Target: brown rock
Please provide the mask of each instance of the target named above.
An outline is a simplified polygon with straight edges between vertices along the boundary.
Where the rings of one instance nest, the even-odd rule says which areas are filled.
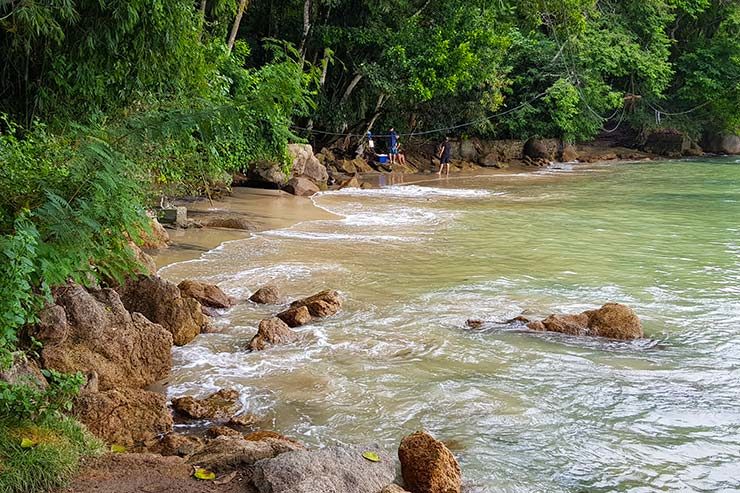
[[[228,296],[216,285],[190,280],[183,280],[178,286],[182,295],[190,297],[198,301],[201,305],[213,308],[230,308],[233,304],[233,300]]]
[[[249,299],[251,301],[258,304],[278,304],[280,301],[280,294],[279,290],[276,286],[271,284],[272,285],[267,285],[257,290]]]
[[[317,185],[326,183],[328,179],[328,174],[326,168],[314,154],[311,144],[288,144],[288,150],[293,159],[291,170],[293,177],[302,176],[310,180]]]
[[[524,156],[537,160],[541,159],[543,160],[550,161],[554,159],[556,155],[559,146],[557,141],[553,139],[535,139],[533,138],[526,141],[523,148],[523,152]]]
[[[204,216],[198,215],[198,220],[202,227],[217,228],[232,229],[250,231],[255,229],[254,225],[245,217],[238,215],[233,215],[222,214],[218,215],[208,215]]]
[[[164,456],[172,456],[187,457],[203,449],[205,445],[202,439],[196,437],[184,435],[177,433],[170,433],[165,436],[162,439],[151,451],[158,453]]]
[[[200,303],[194,299],[182,296],[180,289],[174,284],[161,278],[152,276],[142,276],[138,278],[129,280],[119,288],[120,298],[128,311],[140,313],[153,322],[160,324],[172,334],[175,345],[181,346],[188,343],[204,330],[207,330],[208,322],[202,312]]]
[[[220,436],[231,436],[242,437],[242,434],[238,431],[231,428],[227,426],[215,426],[208,429],[207,434],[210,438],[216,438]]]
[[[255,431],[244,436],[244,439],[248,441],[263,441],[269,439],[287,442],[297,449],[305,449],[305,447],[298,441],[287,437],[279,433],[273,431],[265,430]]]
[[[159,222],[156,218],[151,218],[150,225],[151,232],[143,231],[140,232],[141,248],[148,249],[153,249],[166,248],[170,242],[170,238],[168,233],[164,227]]]
[[[52,304],[45,307],[39,314],[39,320],[35,327],[31,330],[31,335],[44,344],[56,344],[63,343],[67,336],[69,329],[64,308],[56,304]]]
[[[95,435],[109,444],[117,444],[129,448],[154,440],[158,435],[171,432],[173,423],[163,395],[138,389],[124,388],[95,393],[84,393],[76,399],[72,414],[83,423]]]
[[[561,154],[560,159],[561,162],[569,162],[576,161],[579,156],[578,152],[576,148],[573,144],[564,144]]]
[[[139,313],[130,314],[123,305],[117,293],[111,289],[87,290],[75,283],[55,289],[56,308],[47,308],[47,314],[44,318],[42,334],[55,334],[51,339],[46,339],[41,354],[44,367],[66,373],[81,372],[86,373],[95,372],[99,377],[99,384],[101,391],[122,387],[142,388],[166,377],[172,365],[172,335],[159,325],[151,322]]]
[[[338,292],[334,290],[326,290],[312,296],[295,301],[289,305],[293,308],[306,307],[312,317],[322,318],[334,315],[341,309],[342,304],[342,300]]]
[[[298,334],[291,330],[289,326],[284,321],[276,317],[275,318],[263,320],[259,323],[259,328],[257,333],[248,344],[248,349],[254,351],[258,351],[266,349],[269,345],[286,344],[293,342],[298,339]]]
[[[243,427],[252,426],[258,422],[260,418],[254,414],[248,413],[232,416],[227,423],[228,426],[239,426]]]
[[[140,266],[139,272],[148,275],[154,275],[157,271],[157,267],[155,262],[153,258],[149,255],[143,252],[134,242],[130,241],[129,244],[129,248],[133,251],[134,257]]]
[[[398,453],[401,464],[401,470],[406,488],[413,493],[461,493],[461,471],[459,465],[453,455],[445,445],[427,433],[420,431],[406,437],[401,442]]]
[[[294,177],[290,179],[284,188],[287,192],[297,196],[311,196],[320,191],[318,187],[314,182],[307,178],[300,176],[298,177]]]
[[[401,487],[395,484],[390,484],[382,489],[379,493],[409,493],[409,492]]]
[[[339,189],[352,188],[361,188],[361,184],[357,176],[352,176],[352,177],[343,181],[339,184]]]
[[[272,458],[286,451],[284,444],[276,444],[269,440],[259,441],[248,441],[240,437],[230,436],[220,436],[208,442],[204,449],[191,456],[187,462],[215,472],[227,472],[240,467],[249,466],[260,460]]]
[[[554,314],[541,321],[531,322],[526,326],[532,330],[543,331],[550,331],[579,336],[592,336],[623,340],[637,339],[645,336],[639,318],[629,307],[616,303],[607,303],[598,309],[586,311],[576,315],[560,315]]]
[[[280,319],[292,328],[298,327],[309,323],[312,319],[311,315],[307,307],[303,306],[294,308],[290,308],[276,315],[276,317]]]
[[[239,409],[240,405],[239,400],[239,394],[236,390],[222,389],[204,399],[197,399],[191,396],[186,396],[172,399],[172,407],[178,413],[186,417],[194,419],[228,419],[234,415]]]

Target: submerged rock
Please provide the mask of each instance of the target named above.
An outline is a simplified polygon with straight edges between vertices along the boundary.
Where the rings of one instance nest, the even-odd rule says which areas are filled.
[[[258,304],[276,304],[280,303],[280,292],[278,288],[274,285],[270,284],[262,287],[255,292],[248,300]]]
[[[643,329],[640,321],[634,311],[625,305],[617,303],[608,303],[595,310],[589,310],[576,315],[563,315],[553,314],[540,321],[529,322],[526,326],[532,330],[557,332],[577,336],[592,336],[623,340],[639,339],[644,337]]]
[[[88,290],[77,284],[69,284],[54,290],[56,304],[46,308],[42,313],[40,322],[32,334],[44,344],[41,354],[44,367],[67,373],[82,372],[86,374],[94,372],[99,376],[99,389],[104,390],[123,387],[142,388],[166,377],[172,365],[172,335],[161,326],[152,322],[139,313],[130,314],[124,306],[118,294],[110,289],[94,289]]]
[[[269,345],[286,344],[293,342],[298,339],[298,334],[291,330],[289,326],[284,321],[276,317],[271,319],[263,320],[259,323],[259,328],[257,333],[248,344],[248,349],[254,351],[258,351],[266,349]]]
[[[254,469],[253,482],[259,493],[377,493],[395,479],[395,465],[391,457],[374,446],[336,446],[312,451],[293,451],[282,454],[272,459],[257,462]],[[377,462],[366,460],[362,454],[366,451],[377,453],[381,460]]]
[[[183,295],[190,297],[198,301],[202,305],[207,307],[223,309],[233,306],[234,300],[227,295],[216,285],[201,282],[192,280],[184,280],[177,285]]]
[[[153,322],[159,324],[172,334],[174,344],[180,346],[187,344],[203,331],[207,331],[208,325],[208,320],[202,312],[200,303],[192,298],[183,296],[179,288],[174,284],[161,278],[153,276],[141,276],[134,279],[130,279],[123,285],[118,288],[122,302],[129,311],[140,313]]]
[[[222,389],[204,399],[198,399],[191,396],[186,396],[172,399],[172,407],[178,413],[186,417],[194,419],[228,419],[235,415],[239,410],[240,406],[239,400],[239,393],[235,390]]]
[[[206,213],[194,212],[197,222],[201,227],[230,229],[250,231],[255,229],[254,225],[250,222],[248,218],[243,216],[244,215],[229,213]]]
[[[166,399],[163,395],[143,390],[122,388],[108,391],[83,393],[74,402],[73,415],[79,420],[95,435],[109,444],[116,444],[129,448],[155,441],[157,436],[171,432],[173,424],[172,418],[166,405]]]
[[[426,432],[420,431],[405,437],[401,442],[398,453],[401,464],[401,470],[406,488],[413,493],[461,493],[461,471],[458,463],[447,447],[441,442],[435,439]]]

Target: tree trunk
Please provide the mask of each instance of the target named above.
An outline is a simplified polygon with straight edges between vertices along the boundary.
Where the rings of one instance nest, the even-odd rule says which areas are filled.
[[[363,77],[363,74],[357,73],[352,80],[345,91],[340,101],[340,104],[343,104],[349,97],[357,85]]]
[[[308,35],[311,28],[310,18],[311,8],[311,0],[305,0],[304,4],[303,15],[303,29],[301,41],[299,49],[301,55],[305,60],[305,46]]]
[[[233,48],[238,32],[241,20],[249,0],[240,0],[239,8],[232,27],[230,35],[228,40],[227,45],[229,52],[231,52]]]
[[[204,19],[205,19],[207,3],[207,0],[201,0],[200,7],[199,12],[200,10],[201,18]]]

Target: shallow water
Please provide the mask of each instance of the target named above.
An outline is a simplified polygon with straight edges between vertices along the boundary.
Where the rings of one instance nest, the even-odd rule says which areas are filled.
[[[160,274],[171,279],[194,278],[220,284],[230,295],[245,297],[265,282],[276,282],[290,299],[328,288],[340,289],[347,301],[337,317],[300,329],[304,342],[251,354],[241,349],[255,332],[257,323],[277,309],[246,304],[235,307],[217,322],[224,332],[200,336],[193,344],[175,350],[175,367],[168,389],[169,395],[204,395],[223,386],[241,389],[247,410],[266,416],[267,426],[314,444],[379,442],[393,452],[404,435],[423,427],[449,444],[461,462],[468,492],[693,491],[740,491],[740,164],[733,158],[698,161],[573,167],[524,175],[493,175],[458,177],[384,189],[326,193],[313,198],[316,205],[343,217],[336,220],[308,221],[228,243],[194,261],[167,266]],[[597,307],[608,301],[626,302],[639,313],[650,341],[623,343],[533,334],[499,327],[478,332],[465,329],[465,319],[505,320],[523,312],[535,316]]]

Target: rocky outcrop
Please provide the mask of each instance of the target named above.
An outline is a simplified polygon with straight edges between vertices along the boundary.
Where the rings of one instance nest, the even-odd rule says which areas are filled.
[[[140,231],[141,248],[148,249],[153,249],[166,248],[170,242],[170,238],[168,233],[164,227],[159,222],[156,218],[151,218],[149,226],[150,226],[150,231]]]
[[[311,322],[312,318],[308,308],[304,306],[299,306],[301,307],[290,308],[279,313],[276,317],[292,328],[299,327]]]
[[[117,444],[129,448],[136,447],[155,442],[158,435],[168,433],[172,430],[173,423],[163,395],[138,389],[123,388],[108,391],[83,393],[75,401],[73,413],[92,433],[109,444]]]
[[[576,148],[573,144],[564,144],[562,150],[560,153],[559,161],[564,162],[572,162],[578,160],[579,156],[578,150]]]
[[[328,174],[326,168],[315,156],[311,145],[305,144],[288,144],[288,150],[292,157],[292,165],[291,169],[293,177],[304,177],[310,180],[317,185],[326,184],[328,178]]]
[[[190,280],[184,280],[177,285],[183,295],[195,299],[202,305],[207,307],[223,309],[233,306],[234,300],[227,295],[216,285]]]
[[[394,461],[384,452],[373,446],[337,446],[311,451],[293,451],[282,454],[272,459],[259,461],[255,464],[253,482],[259,493],[377,493],[392,482],[395,477]],[[372,451],[380,457],[380,462],[372,462],[362,457],[365,451]]]
[[[55,305],[46,308],[41,315],[41,320],[31,333],[44,344],[41,354],[44,367],[67,373],[80,372],[87,373],[96,372],[99,377],[99,386],[101,390],[125,387],[140,388],[151,384],[167,376],[172,363],[171,355],[172,337],[168,331],[137,313],[130,314],[125,308],[116,292],[110,289],[87,289],[75,284],[71,284],[55,289]]]
[[[724,134],[714,134],[716,135],[706,136],[702,143],[705,150],[711,153],[731,155],[740,155],[740,135]]]
[[[305,177],[300,176],[291,178],[285,186],[284,190],[296,196],[312,196],[320,191],[319,187],[311,180]]]
[[[643,150],[646,152],[674,158],[684,156],[692,146],[690,138],[683,132],[673,129],[658,129],[651,132],[646,136]]]
[[[266,285],[257,290],[248,300],[258,304],[276,304],[280,303],[281,298],[279,289],[274,285]]]
[[[563,315],[553,314],[542,320],[528,323],[527,327],[532,330],[557,332],[577,336],[591,336],[622,340],[638,339],[644,337],[643,329],[640,321],[634,311],[625,305],[616,303],[607,303],[598,309],[586,311],[576,315]]]
[[[398,453],[401,464],[401,470],[405,486],[411,493],[461,493],[461,471],[459,465],[453,455],[443,443],[435,439],[426,432],[420,431],[406,437],[401,442]]]
[[[202,312],[200,303],[194,299],[182,296],[180,289],[174,284],[158,277],[150,276],[141,276],[134,279],[130,279],[117,289],[123,304],[128,311],[140,313],[153,322],[159,324],[171,333],[175,345],[181,346],[191,342],[200,332],[208,330],[208,320]]]
[[[149,255],[143,252],[133,241],[129,241],[129,247],[133,253],[135,259],[141,267],[140,272],[146,275],[154,275],[157,271],[157,267],[155,262],[153,258]]]
[[[343,181],[339,184],[338,189],[353,188],[359,188],[361,187],[361,183],[358,177],[357,176],[353,176]]]
[[[239,402],[239,394],[236,390],[222,389],[204,399],[198,399],[191,396],[186,396],[172,399],[172,408],[179,414],[188,418],[195,419],[218,419],[227,420],[236,414],[239,410],[241,406]]]
[[[534,160],[542,159],[553,162],[558,154],[558,150],[560,146],[558,141],[554,139],[539,139],[531,138],[524,143],[523,150],[523,156],[528,157]]]
[[[185,457],[190,456],[204,449],[205,443],[201,438],[175,433],[169,433],[163,437],[157,445],[151,447],[150,451],[166,456],[174,456]]]
[[[263,350],[272,345],[283,344],[287,344],[298,340],[298,334],[291,330],[289,326],[284,321],[276,317],[271,319],[263,320],[260,322],[257,334],[252,338],[247,347],[252,351],[258,351]]]
[[[188,462],[215,472],[227,472],[241,467],[253,465],[259,461],[273,458],[281,454],[295,450],[289,443],[268,438],[260,441],[249,441],[237,436],[220,436],[207,443],[203,449],[189,457]]]

